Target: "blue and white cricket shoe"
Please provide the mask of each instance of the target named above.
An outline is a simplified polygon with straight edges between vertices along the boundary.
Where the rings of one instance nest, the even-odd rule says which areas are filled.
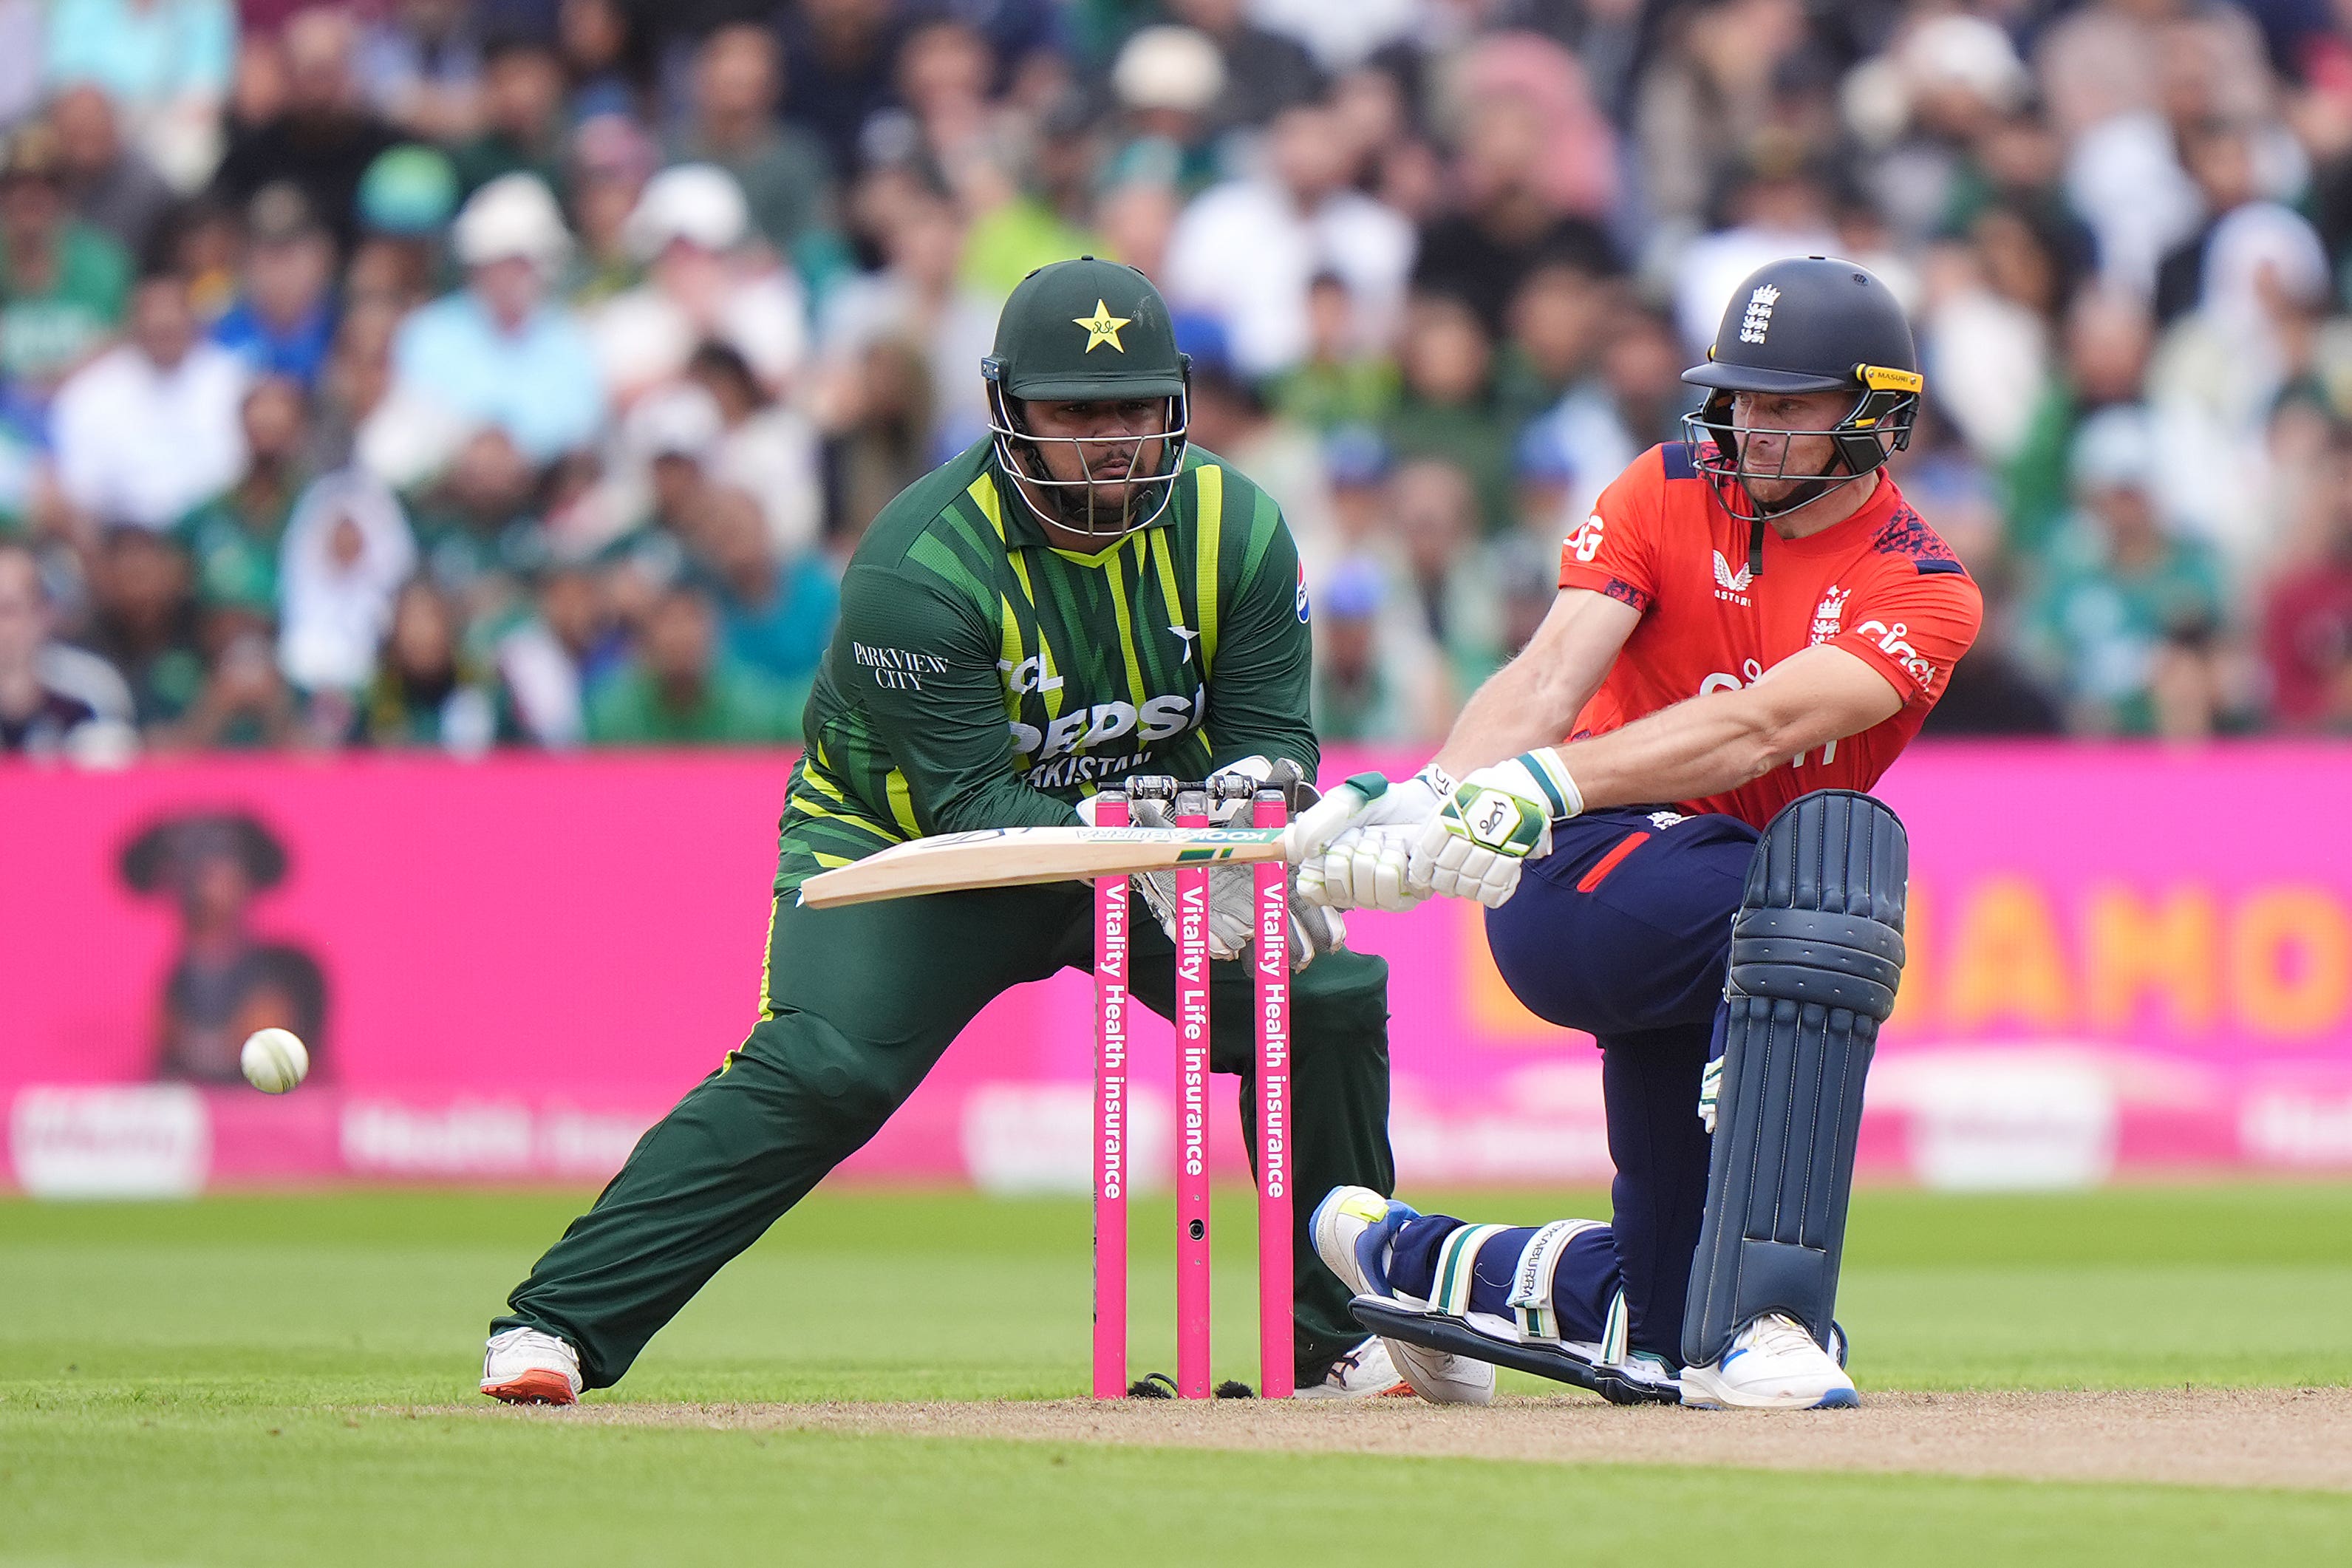
[[[1420,1216],[1410,1205],[1360,1186],[1335,1187],[1316,1209],[1310,1230],[1319,1258],[1358,1297],[1371,1296],[1425,1311],[1430,1303],[1395,1291],[1387,1276],[1387,1260],[1395,1237],[1407,1222]],[[1496,1389],[1496,1368],[1486,1363],[1427,1349],[1392,1339],[1381,1339],[1389,1358],[1416,1394],[1432,1403],[1485,1405],[1492,1403]]]
[[[1834,1357],[1816,1344],[1810,1333],[1795,1320],[1778,1312],[1763,1314],[1740,1331],[1721,1360],[1707,1367],[1685,1367],[1680,1377],[1683,1404],[1704,1408],[1782,1409],[1849,1408],[1860,1405],[1858,1391]]]

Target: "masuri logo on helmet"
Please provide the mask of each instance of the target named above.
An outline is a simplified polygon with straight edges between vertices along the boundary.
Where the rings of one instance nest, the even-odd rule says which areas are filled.
[[[1156,521],[1171,503],[1187,449],[1189,357],[1177,351],[1171,313],[1157,288],[1137,268],[1088,256],[1051,264],[1031,272],[1013,290],[1001,315],[992,353],[982,361],[998,462],[1015,482],[1011,488],[1042,521],[1108,542]],[[1041,436],[1030,428],[1020,405],[1031,401],[1087,403],[1165,401],[1165,427],[1157,435],[1087,437]],[[1108,478],[1095,476],[1088,448],[1131,447],[1128,471]],[[1056,478],[1047,464],[1047,445],[1066,445],[1079,458],[1077,479]],[[1106,487],[1125,485],[1127,493],[1115,507],[1099,494]]]

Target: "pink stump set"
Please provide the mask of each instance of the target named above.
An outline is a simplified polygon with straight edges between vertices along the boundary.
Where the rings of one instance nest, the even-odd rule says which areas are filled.
[[[1257,1163],[1260,1392],[1265,1397],[1289,1398],[1294,1390],[1287,867],[1279,861],[1252,866],[1255,937],[1251,954],[1258,1113]],[[1128,1316],[1128,1196],[1131,1173],[1130,889],[1127,877],[1098,879],[1096,895],[1095,1316],[1091,1387],[1096,1399],[1125,1397]],[[1211,1025],[1208,938],[1210,868],[1204,865],[1176,870],[1175,1016],[1178,1062],[1178,1392],[1182,1398],[1211,1398],[1211,1227],[1207,1098]],[[1194,785],[1176,792],[1172,805],[1177,826],[1207,826],[1211,801],[1207,791]],[[1279,828],[1288,822],[1286,796],[1275,789],[1251,795],[1251,826]],[[1096,809],[1098,826],[1128,825],[1128,796],[1106,792]]]

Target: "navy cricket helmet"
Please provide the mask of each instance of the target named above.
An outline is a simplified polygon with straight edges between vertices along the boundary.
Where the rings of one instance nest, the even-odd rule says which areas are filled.
[[[1743,279],[1728,304],[1706,361],[1684,372],[1682,380],[1710,390],[1700,408],[1685,418],[1696,465],[1714,480],[1728,509],[1758,525],[1753,558],[1759,556],[1762,521],[1797,510],[1832,489],[1873,474],[1908,442],[1924,384],[1909,324],[1891,289],[1867,269],[1845,259],[1809,256],[1772,261]],[[1817,474],[1787,473],[1787,444],[1777,468],[1751,468],[1743,462],[1744,437],[1754,428],[1736,423],[1733,395],[1740,394],[1851,393],[1853,402],[1830,427],[1785,433],[1831,437],[1833,456]],[[1790,493],[1769,503],[1755,498],[1748,481],[1803,480]]]

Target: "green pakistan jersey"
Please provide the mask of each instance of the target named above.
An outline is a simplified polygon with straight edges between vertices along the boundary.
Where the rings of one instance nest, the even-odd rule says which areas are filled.
[[[919,835],[1077,821],[1074,802],[1132,773],[1196,779],[1251,753],[1298,761],[1312,777],[1318,755],[1309,720],[1309,616],[1295,544],[1274,501],[1215,455],[1192,447],[1170,503],[1154,523],[1089,556],[1053,548],[982,441],[903,492],[876,519],[845,571],[841,617],[806,708],[806,752],[793,773],[780,826],[779,894],[795,889],[803,878]]]

